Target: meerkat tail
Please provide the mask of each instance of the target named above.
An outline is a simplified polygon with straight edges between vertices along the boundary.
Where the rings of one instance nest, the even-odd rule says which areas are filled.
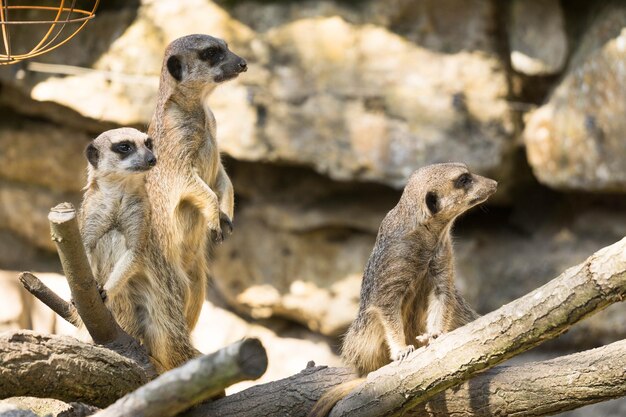
[[[337,403],[338,402],[345,397],[354,389],[365,381],[365,378],[358,378],[353,380],[340,384],[332,388],[323,394],[308,414],[308,417],[326,417]]]

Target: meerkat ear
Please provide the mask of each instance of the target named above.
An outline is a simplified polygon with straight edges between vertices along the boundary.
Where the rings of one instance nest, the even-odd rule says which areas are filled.
[[[97,148],[91,143],[87,146],[85,153],[88,160],[91,165],[95,168],[97,168],[99,157],[99,152]]]
[[[429,210],[432,214],[436,214],[440,209],[439,204],[439,200],[437,194],[434,192],[428,192],[425,198],[425,202]]]
[[[183,68],[181,60],[178,56],[173,55],[168,58],[167,62],[167,66],[168,70],[172,77],[178,81],[181,81],[183,76]]]

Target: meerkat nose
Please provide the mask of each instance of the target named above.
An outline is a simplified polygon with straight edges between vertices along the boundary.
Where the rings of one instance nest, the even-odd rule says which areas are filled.
[[[239,65],[241,72],[243,72],[247,71],[247,62],[243,59],[241,59],[238,65]]]
[[[155,156],[151,156],[147,158],[147,162],[150,167],[156,166],[157,160]]]

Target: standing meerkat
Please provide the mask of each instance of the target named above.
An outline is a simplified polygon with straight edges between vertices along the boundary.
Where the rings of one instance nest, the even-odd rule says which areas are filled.
[[[209,271],[207,257],[210,234],[212,242],[219,243],[232,229],[234,198],[233,187],[221,162],[216,137],[216,124],[213,114],[206,104],[206,99],[218,84],[236,77],[247,69],[246,61],[230,51],[224,41],[207,35],[190,35],[175,40],[166,48],[161,75],[156,109],[149,130],[160,162],[147,176],[146,186],[151,210],[151,238],[148,244],[150,253],[159,258],[154,264],[165,264],[166,271],[157,271],[155,277],[162,287],[170,289],[175,298],[167,302],[167,309],[157,306],[151,307],[153,327],[146,327],[147,336],[152,342],[152,351],[167,370],[177,366],[199,353],[191,346],[190,333],[196,324],[204,300]]]
[[[375,245],[364,272],[358,315],[350,327],[343,342],[342,359],[353,367],[360,377],[393,361],[403,359],[415,349],[415,345],[426,345],[441,334],[457,328],[475,319],[478,315],[459,294],[454,284],[454,261],[451,237],[451,230],[454,220],[467,210],[484,201],[496,191],[498,182],[469,172],[466,164],[447,163],[426,166],[413,173],[398,203],[384,218],[380,227]],[[317,402],[309,416],[325,416],[339,400],[361,383],[363,379],[356,379],[331,389]]]
[[[109,297],[109,301],[114,300],[124,287],[129,277],[139,269],[144,262],[144,254],[148,232],[149,212],[145,186],[145,174],[158,162],[152,151],[152,139],[143,133],[131,128],[121,128],[104,132],[91,142],[85,151],[88,161],[88,179],[79,216],[82,239],[97,283],[105,290]]]

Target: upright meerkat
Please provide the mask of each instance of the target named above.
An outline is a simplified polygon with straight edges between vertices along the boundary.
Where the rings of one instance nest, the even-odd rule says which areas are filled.
[[[79,216],[83,241],[96,281],[107,293],[110,301],[115,299],[125,285],[127,280],[144,262],[144,254],[148,232],[149,210],[145,186],[145,174],[158,162],[152,151],[152,139],[143,133],[131,128],[119,128],[102,133],[87,146],[86,155],[89,162],[88,169],[88,180]]]
[[[395,360],[401,360],[414,350],[416,345],[424,345],[441,334],[462,326],[478,317],[457,291],[454,281],[454,262],[451,238],[451,229],[455,219],[470,208],[484,201],[496,191],[498,182],[469,172],[466,164],[446,163],[426,166],[413,173],[398,203],[382,221],[374,248],[366,266],[362,283],[360,305],[357,317],[350,327],[343,342],[342,357],[361,377]],[[357,379],[335,387],[321,398],[309,415],[314,416],[325,416],[337,402],[363,380]]]
[[[146,186],[151,210],[151,238],[148,244],[150,253],[155,257],[154,264],[162,264],[166,271],[157,271],[155,277],[163,288],[169,288],[173,298],[167,302],[168,306],[150,306],[152,327],[146,326],[146,336],[150,341],[152,352],[167,369],[177,366],[199,353],[191,345],[189,336],[198,319],[204,299],[209,271],[207,259],[209,236],[218,244],[232,228],[234,198],[233,187],[221,162],[216,137],[216,124],[213,114],[206,104],[206,99],[218,84],[236,77],[247,69],[246,61],[230,51],[224,41],[207,35],[190,35],[175,40],[166,48],[158,93],[157,105],[149,130],[160,162],[147,176]]]

